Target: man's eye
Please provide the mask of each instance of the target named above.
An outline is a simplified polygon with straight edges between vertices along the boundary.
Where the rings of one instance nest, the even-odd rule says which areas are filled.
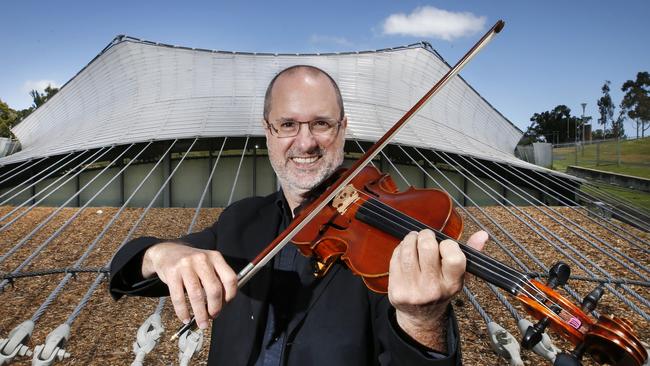
[[[295,122],[291,121],[285,121],[280,124],[280,128],[285,129],[291,129],[295,128],[296,124]]]
[[[323,128],[327,128],[331,126],[330,122],[325,120],[317,120],[313,122],[313,124],[314,126]]]

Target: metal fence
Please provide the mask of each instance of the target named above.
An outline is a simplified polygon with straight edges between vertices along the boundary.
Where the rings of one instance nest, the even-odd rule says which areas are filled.
[[[633,140],[642,140],[640,139],[609,139],[607,140],[597,140],[573,143],[559,144],[553,145],[553,167],[556,169],[571,165],[591,166],[622,165],[647,167],[650,168],[650,159],[644,157],[625,147],[626,143]],[[644,139],[649,141],[649,138]]]

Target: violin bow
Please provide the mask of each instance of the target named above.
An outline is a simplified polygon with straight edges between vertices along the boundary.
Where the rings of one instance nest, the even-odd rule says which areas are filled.
[[[300,215],[296,216],[286,229],[281,233],[256,257],[237,274],[238,288],[242,287],[287,244],[292,240],[294,236],[316,216],[357,174],[373,159],[378,155],[381,151],[426,103],[455,76],[459,73],[470,60],[477,54],[506,26],[504,20],[498,20],[483,36],[421,99],[414,105],[374,144],[319,197],[301,211]],[[184,325],[171,337],[172,341],[180,336],[188,330],[197,328],[194,316],[190,322]]]

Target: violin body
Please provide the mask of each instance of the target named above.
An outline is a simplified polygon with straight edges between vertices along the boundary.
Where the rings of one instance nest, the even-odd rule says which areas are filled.
[[[326,206],[318,215],[295,236],[292,241],[304,255],[313,257],[317,261],[316,276],[323,276],[337,259],[342,260],[354,274],[360,275],[370,290],[380,293],[387,293],[389,264],[393,251],[410,230],[399,223],[403,220],[414,220],[436,229],[457,240],[462,233],[463,227],[462,219],[454,209],[451,199],[446,192],[435,189],[417,189],[412,187],[404,192],[399,192],[395,183],[389,175],[383,174],[373,167],[365,167],[337,197],[331,204]],[[387,206],[400,212],[387,211]]]

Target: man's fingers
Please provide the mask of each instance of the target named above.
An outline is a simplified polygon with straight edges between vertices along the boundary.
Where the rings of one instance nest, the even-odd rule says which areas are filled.
[[[186,303],[184,286],[182,278],[179,276],[169,276],[167,284],[170,294],[170,298],[175,312],[178,318],[182,320],[185,324],[190,321],[190,315]]]
[[[466,268],[466,258],[459,246],[455,241],[447,239],[442,241],[439,246],[441,261],[441,274],[444,283],[451,287],[450,291],[455,292],[459,290],[462,284],[463,275]]]
[[[420,270],[431,275],[435,275],[440,270],[440,264],[438,244],[434,232],[428,229],[425,229],[420,232],[417,239],[417,248]]]
[[[206,296],[203,288],[201,282],[192,270],[183,273],[183,282],[193,311],[196,322],[201,329],[207,328],[209,318],[206,306]]]
[[[205,296],[205,300],[207,303],[207,307],[208,315],[213,319],[221,309],[224,303],[223,288],[216,273],[212,266],[207,263],[202,265],[197,265],[196,270],[198,277],[200,280],[203,292]]]
[[[217,273],[222,287],[223,292],[226,292],[224,297],[226,303],[230,301],[235,297],[237,291],[238,285],[237,276],[230,266],[227,263],[221,254],[217,252],[212,252],[212,258],[214,269]]]
[[[482,250],[486,243],[489,238],[489,236],[486,231],[480,230],[482,231],[478,231],[471,235],[469,239],[467,240],[467,244],[473,248],[478,250]]]
[[[411,232],[405,236],[402,242],[398,245],[399,255],[399,259],[398,263],[400,270],[404,273],[411,273],[420,271],[420,267],[418,255],[417,244],[418,236],[417,232]]]

